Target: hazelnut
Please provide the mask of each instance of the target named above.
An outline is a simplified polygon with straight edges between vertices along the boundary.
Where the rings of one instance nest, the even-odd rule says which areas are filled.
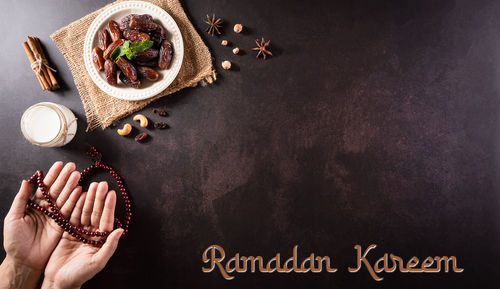
[[[221,45],[223,46],[227,46],[228,45],[228,41],[226,40],[222,40]]]
[[[234,27],[234,32],[239,33],[241,33],[243,29],[243,26],[240,24],[235,24]]]
[[[235,48],[231,51],[233,51],[233,55],[234,53],[235,55],[239,53],[239,51],[240,51],[238,47]]]
[[[222,62],[222,67],[223,69],[228,70],[231,68],[231,62],[227,60],[226,60]]]

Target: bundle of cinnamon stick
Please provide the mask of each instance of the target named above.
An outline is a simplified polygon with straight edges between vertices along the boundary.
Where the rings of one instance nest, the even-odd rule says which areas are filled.
[[[35,37],[27,36],[27,42],[23,42],[23,46],[30,62],[32,70],[34,71],[41,86],[43,90],[54,90],[60,88],[60,87],[54,75],[55,70],[49,65],[39,39]]]

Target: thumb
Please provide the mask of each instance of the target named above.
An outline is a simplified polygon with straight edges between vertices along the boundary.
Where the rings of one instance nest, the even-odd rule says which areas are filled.
[[[9,216],[15,219],[24,217],[25,212],[27,203],[30,197],[30,184],[27,180],[23,180],[21,186],[21,187],[14,200],[9,211],[8,216]]]
[[[118,245],[119,240],[121,237],[124,230],[120,228],[121,229],[117,229],[110,233],[104,244],[95,255],[95,260],[97,264],[98,264],[103,268],[114,253]]]

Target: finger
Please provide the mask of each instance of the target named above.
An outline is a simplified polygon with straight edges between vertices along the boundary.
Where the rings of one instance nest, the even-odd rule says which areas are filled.
[[[100,223],[101,218],[107,193],[108,193],[108,186],[107,182],[100,182],[98,185],[95,198],[94,204],[91,215],[91,226],[98,228]]]
[[[54,183],[61,171],[63,167],[63,163],[62,161],[58,161],[53,164],[45,176],[44,180],[43,181],[46,186],[50,187]]]
[[[83,208],[86,198],[86,193],[82,193],[79,198],[71,214],[70,221],[70,223],[76,226],[79,226],[81,223],[81,216]]]
[[[29,182],[24,180],[23,180],[19,191],[16,195],[9,211],[8,215],[11,217],[15,218],[15,219],[24,217],[25,212],[27,203],[30,197],[30,189],[31,187]]]
[[[73,171],[75,171],[76,167],[74,163],[71,162],[66,164],[53,184],[49,187],[49,191],[50,195],[53,199],[57,199],[67,182],[69,178]]]
[[[91,215],[93,208],[95,196],[98,184],[94,182],[90,184],[89,188],[83,208],[81,216],[81,224],[84,225],[90,225],[91,217]]]
[[[108,232],[112,230],[113,228],[114,220],[114,216],[116,204],[116,195],[115,191],[112,190],[107,194],[106,198],[102,215],[99,226],[99,230],[103,232]]]
[[[68,199],[73,191],[78,185],[78,183],[80,179],[81,174],[77,171],[73,171],[70,175],[62,191],[57,198],[56,203],[56,204],[59,208],[63,207],[65,203]]]
[[[118,245],[119,239],[121,238],[123,231],[124,230],[120,228],[115,230],[109,235],[104,244],[94,256],[94,260],[96,265],[101,269],[103,268],[114,253]]]
[[[45,176],[43,182],[47,187],[49,187],[54,183],[61,171],[63,166],[63,162],[59,161],[53,164]],[[42,192],[38,189],[35,193],[37,197],[42,197]]]
[[[66,218],[71,215],[71,213],[73,210],[81,195],[82,188],[79,186],[73,189],[73,190],[64,204],[60,210],[64,217]]]

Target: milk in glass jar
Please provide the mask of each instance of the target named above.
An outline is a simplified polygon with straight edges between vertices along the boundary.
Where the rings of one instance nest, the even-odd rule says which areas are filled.
[[[21,129],[24,136],[27,140],[33,144],[45,147],[60,147],[65,145],[71,141],[76,133],[77,127],[77,120],[73,112],[66,107],[62,105],[49,102],[41,102],[30,107],[25,111],[21,119]]]

